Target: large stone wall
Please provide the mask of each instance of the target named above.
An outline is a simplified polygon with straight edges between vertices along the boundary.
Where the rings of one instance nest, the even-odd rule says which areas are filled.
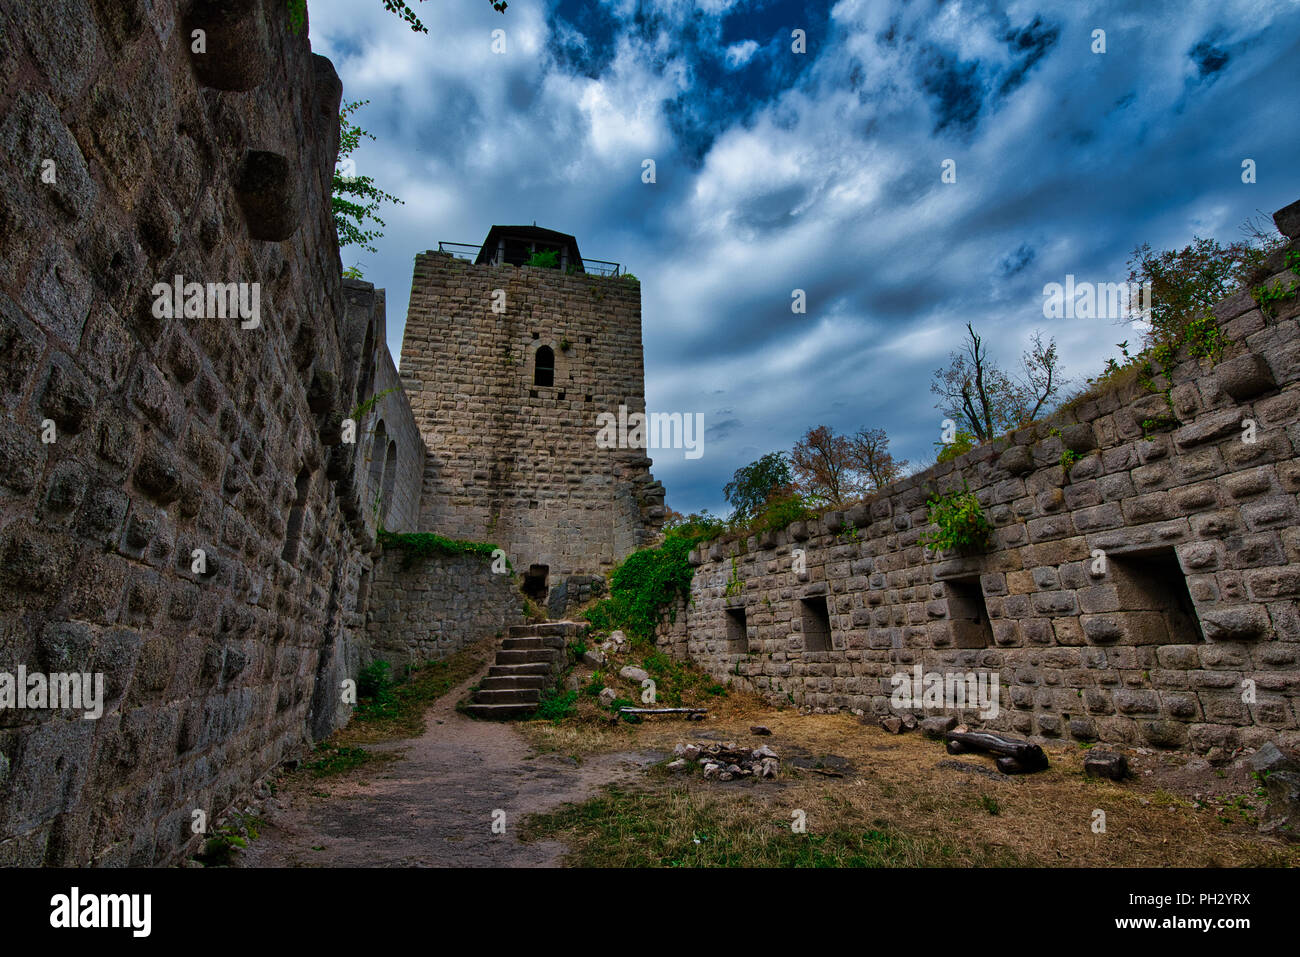
[[[596,416],[626,406],[629,412],[645,412],[639,282],[621,277],[571,276],[555,269],[477,265],[433,251],[417,256],[402,350],[402,376],[429,453],[424,478],[422,528],[450,536],[499,543],[522,572],[534,565],[547,565],[552,585],[567,577],[604,572],[632,550],[650,542],[663,519],[663,487],[652,480],[644,449],[598,449]],[[555,355],[554,386],[534,385],[534,355],[546,345]],[[493,290],[505,290],[504,311],[493,311]]]
[[[428,557],[407,566],[401,549],[386,550],[375,566],[367,613],[371,658],[389,661],[397,675],[404,666],[443,658],[482,638],[504,633],[509,626],[523,622],[522,596],[512,575],[492,573],[490,562],[474,555]]]
[[[358,279],[343,282],[346,307],[346,326],[355,352],[350,366],[358,371],[347,392],[353,398],[347,413],[356,424],[355,445],[350,448],[342,443],[337,447],[340,457],[351,456],[353,476],[363,507],[361,521],[370,537],[381,527],[394,532],[412,532],[418,529],[421,491],[426,450],[386,341],[386,299],[384,291]],[[367,412],[364,405],[369,399],[374,407]]]
[[[1001,713],[984,722],[974,708],[959,711],[962,720],[1047,741],[1094,740],[1210,751],[1273,740],[1300,743],[1300,512],[1300,304],[1293,298],[1268,317],[1244,291],[1216,305],[1214,315],[1234,345],[1213,369],[1184,354],[1167,381],[1169,401],[1136,383],[1101,393],[1051,420],[1040,422],[896,484],[862,505],[745,539],[719,541],[696,552],[691,598],[659,637],[675,654],[696,660],[718,679],[743,682],[774,701],[883,714],[890,712],[895,673],[997,673]],[[927,525],[927,497],[969,484],[994,527],[992,548],[976,556],[934,555],[918,542]],[[1300,235],[1295,205],[1275,217],[1286,235]],[[1295,280],[1278,253],[1269,262],[1285,285]],[[1178,422],[1156,433],[1143,426],[1172,413]],[[1066,448],[1080,457],[1067,471],[1060,462]],[[807,569],[795,570],[797,548]]]
[[[164,0],[63,0],[0,7],[0,342],[4,396],[0,438],[0,672],[103,672],[107,711],[96,721],[73,711],[0,710],[0,864],[142,864],[175,861],[193,841],[192,811],[202,809],[211,821],[275,762],[346,718],[337,683],[355,670],[362,635],[356,595],[374,548],[357,450],[340,445],[340,422],[357,400],[360,354],[349,331],[329,196],[337,150],[340,85],[329,62],[310,53],[306,30],[291,34],[284,3],[177,3]],[[238,318],[164,318],[155,313],[153,287],[180,274],[187,282],[260,283],[260,325],[243,329]],[[409,526],[416,512],[410,478],[392,520]],[[190,52],[193,29],[206,30],[207,53]],[[417,438],[407,430],[397,440],[418,461]],[[377,381],[394,381],[390,359]]]

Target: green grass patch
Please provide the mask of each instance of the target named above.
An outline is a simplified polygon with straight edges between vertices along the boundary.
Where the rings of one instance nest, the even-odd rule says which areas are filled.
[[[882,818],[854,826],[842,821],[825,831],[818,830],[814,815],[809,815],[808,833],[793,833],[790,818],[746,797],[701,795],[680,791],[641,793],[612,788],[587,802],[528,817],[523,823],[523,840],[562,839],[572,848],[568,863],[582,867],[850,867],[957,866],[971,855],[930,834],[908,834]],[[988,848],[978,855],[983,866],[1009,866],[1019,862],[1005,848]]]
[[[559,721],[573,714],[578,695],[576,690],[560,692],[554,689],[547,689],[543,693],[533,719],[542,720]]]
[[[400,549],[403,553],[403,568],[409,568],[432,556],[446,556],[469,555],[476,556],[490,561],[500,546],[489,543],[452,539],[432,533],[397,533],[381,528],[377,534],[377,541],[386,548]],[[511,567],[508,559],[505,559],[507,568]]]
[[[353,746],[335,745],[322,742],[314,749],[319,756],[316,760],[303,763],[301,768],[316,777],[326,777],[350,771],[371,761],[374,756],[364,748]]]
[[[423,732],[425,710],[449,691],[471,677],[481,666],[487,645],[483,642],[443,659],[408,668],[401,683],[394,683],[388,662],[376,661],[358,674],[358,702],[350,725],[336,734],[333,740],[340,743],[368,742],[392,738],[417,736]]]

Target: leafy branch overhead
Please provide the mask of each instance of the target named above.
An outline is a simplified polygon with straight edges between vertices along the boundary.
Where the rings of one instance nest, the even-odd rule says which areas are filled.
[[[376,213],[382,203],[389,202],[404,204],[402,200],[377,187],[371,176],[345,175],[336,167],[333,178],[331,203],[340,249],[350,245],[358,245],[370,252],[377,252],[372,242],[383,235],[383,231],[367,228],[367,221],[372,221],[380,227],[387,225]],[[369,100],[345,103],[339,112],[340,136],[339,163],[347,167],[346,160],[358,147],[363,137],[375,139],[373,135],[350,121],[349,117]]]
[[[428,30],[405,0],[381,0],[386,11],[397,15],[408,24],[412,32],[428,33]],[[306,16],[307,0],[285,0],[292,30],[296,35],[302,28]],[[503,14],[509,4],[503,0],[489,0],[492,8]]]

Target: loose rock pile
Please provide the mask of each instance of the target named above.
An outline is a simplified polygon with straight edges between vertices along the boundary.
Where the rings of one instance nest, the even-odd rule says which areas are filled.
[[[781,758],[767,746],[751,749],[738,746],[731,741],[720,744],[679,744],[674,748],[675,759],[667,765],[669,770],[681,772],[686,770],[691,764],[703,765],[703,778],[727,781],[738,778],[753,777],[772,779],[777,778]]]

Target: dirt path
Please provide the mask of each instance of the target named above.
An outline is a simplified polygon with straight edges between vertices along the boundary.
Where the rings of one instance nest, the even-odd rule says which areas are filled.
[[[472,720],[456,712],[455,705],[479,675],[444,695],[428,712],[422,737],[369,746],[368,751],[400,755],[395,760],[368,765],[343,777],[318,779],[298,774],[266,805],[264,829],[241,857],[241,867],[390,867],[557,866],[566,848],[559,842],[520,843],[516,836],[523,817],[591,796],[601,785],[634,778],[663,755],[652,752],[600,754],[586,757],[581,764],[571,757],[550,753],[536,755],[511,724]],[[506,834],[492,834],[493,811],[505,810]]]

